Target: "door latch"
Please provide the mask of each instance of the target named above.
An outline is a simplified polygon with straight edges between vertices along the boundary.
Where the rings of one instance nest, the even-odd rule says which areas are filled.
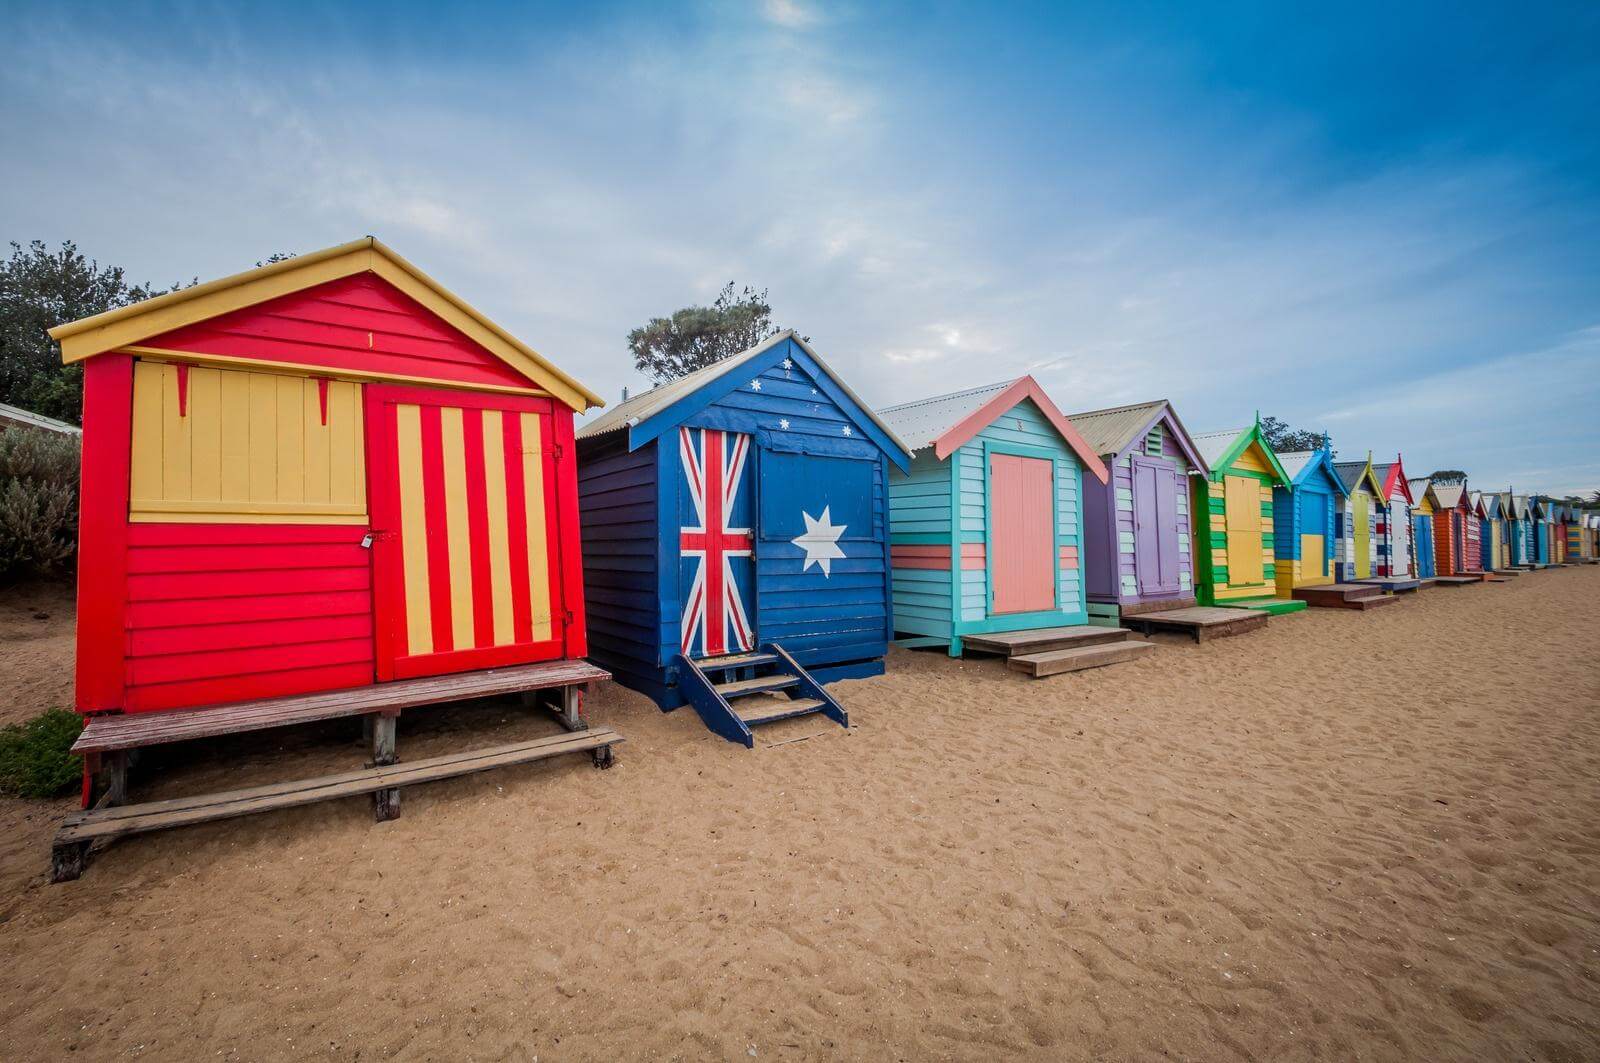
[[[370,550],[375,542],[382,541],[387,541],[392,537],[390,533],[386,531],[373,529],[367,532],[363,537],[359,544],[361,548]]]

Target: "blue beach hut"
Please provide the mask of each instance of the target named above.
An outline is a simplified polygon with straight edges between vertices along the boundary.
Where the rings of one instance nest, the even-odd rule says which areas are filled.
[[[845,710],[823,684],[879,674],[893,630],[890,607],[888,474],[911,464],[907,449],[803,340],[786,330],[745,352],[624,401],[576,433],[590,656],[626,685],[644,692],[666,711],[689,702],[712,732],[753,747],[752,726],[816,712],[846,724]]]
[[[1338,580],[1335,561],[1338,536],[1336,519],[1349,493],[1334,466],[1326,438],[1321,449],[1277,454],[1291,486],[1274,486],[1273,509],[1277,596],[1292,600],[1296,589],[1331,584]]]

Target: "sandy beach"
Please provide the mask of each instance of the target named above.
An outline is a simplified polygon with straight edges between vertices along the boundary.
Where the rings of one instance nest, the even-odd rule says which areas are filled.
[[[628,736],[609,773],[573,758],[407,790],[402,820],[374,825],[367,800],[352,800],[133,839],[106,849],[77,883],[47,885],[48,838],[72,802],[0,801],[0,1022],[6,1059],[691,1059],[1597,1059],[1600,1047],[1600,567],[1526,574],[1508,584],[1434,589],[1370,614],[1321,609],[1273,620],[1265,632],[1198,646],[1173,637],[1143,662],[1037,682],[1008,674],[998,661],[895,650],[887,676],[837,687],[852,716],[849,732],[811,717],[763,731],[752,753],[711,736],[688,709],[665,716],[641,696],[612,686],[589,703],[590,716]],[[135,797],[166,796],[355,766],[361,757],[356,723],[344,723],[171,750],[144,762]],[[67,700],[71,664],[69,602],[38,590],[38,602],[7,602],[6,720]],[[555,725],[508,706],[474,704],[403,719],[403,758],[555,731]]]

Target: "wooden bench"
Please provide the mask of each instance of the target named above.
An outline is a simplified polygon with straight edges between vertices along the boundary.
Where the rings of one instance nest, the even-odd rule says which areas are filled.
[[[66,819],[53,842],[52,881],[72,880],[82,873],[94,841],[371,792],[375,818],[382,822],[400,815],[400,787],[569,753],[589,752],[598,768],[608,768],[622,736],[610,728],[590,729],[579,712],[579,693],[611,675],[585,661],[559,661],[397,681],[356,688],[166,712],[92,717],[71,749],[85,760],[84,811]],[[254,788],[134,805],[126,805],[129,753],[142,747],[355,716],[363,716],[372,759],[363,770]],[[397,718],[404,709],[517,693],[528,706],[548,708],[568,732],[548,738],[439,757],[401,766],[396,752]]]

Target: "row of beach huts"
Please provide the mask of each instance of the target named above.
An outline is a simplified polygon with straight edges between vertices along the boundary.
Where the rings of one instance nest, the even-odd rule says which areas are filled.
[[[1596,559],[1600,510],[1407,476],[1400,461],[1335,461],[1331,448],[1275,454],[1258,424],[1192,435],[1168,400],[1069,414],[1031,377],[873,410],[800,337],[785,331],[743,353],[636,396],[576,428],[574,417],[604,403],[581,383],[370,237],[57,327],[64,360],[84,367],[84,408],[76,704],[89,719],[75,749],[85,757],[84,805],[56,836],[53,877],[76,878],[92,845],[130,834],[355,794],[371,794],[379,820],[396,816],[404,786],[580,751],[607,767],[622,736],[585,718],[583,695],[611,677],[670,709],[689,704],[712,732],[750,747],[761,724],[815,714],[848,723],[834,681],[882,673],[890,643],[1004,657],[1013,669],[1037,677],[1120,663],[1157,650],[1135,632],[1182,631],[1202,640],[1249,630],[1308,605],[1368,609],[1424,587],[1501,580],[1508,574]],[[146,804],[128,804],[128,767],[135,751],[154,745],[347,717],[363,720],[368,764],[340,775]],[[551,737],[403,763],[396,754],[398,718],[443,703],[514,695],[562,725]]]

